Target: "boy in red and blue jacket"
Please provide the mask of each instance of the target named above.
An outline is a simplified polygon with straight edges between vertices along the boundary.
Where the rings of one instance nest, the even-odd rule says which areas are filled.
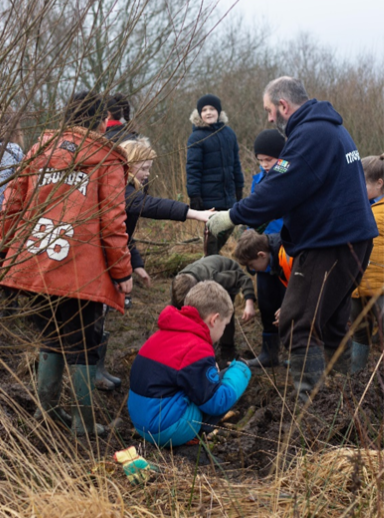
[[[212,430],[212,426],[236,403],[246,389],[252,373],[245,363],[234,360],[227,369],[219,373],[215,360],[213,344],[219,340],[231,318],[233,311],[233,304],[228,294],[220,285],[213,281],[203,281],[192,288],[185,299],[185,306],[180,310],[170,306],[166,307],[159,316],[159,329],[142,347],[132,366],[130,378],[130,389],[128,407],[131,419],[138,433],[150,442],[162,446],[179,446],[193,439],[200,433]]]

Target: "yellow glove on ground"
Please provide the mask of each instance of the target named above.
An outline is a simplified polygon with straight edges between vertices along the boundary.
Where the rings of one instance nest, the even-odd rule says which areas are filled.
[[[135,447],[132,446],[124,450],[116,452],[114,455],[114,460],[119,463],[123,464],[123,469],[132,485],[136,485],[144,482],[149,479],[151,475],[151,471],[158,471],[156,467],[147,462],[144,458],[138,455]]]
[[[230,218],[230,210],[226,211],[223,211],[216,213],[211,216],[206,224],[209,231],[213,236],[217,237],[219,233],[230,229],[235,226]]]

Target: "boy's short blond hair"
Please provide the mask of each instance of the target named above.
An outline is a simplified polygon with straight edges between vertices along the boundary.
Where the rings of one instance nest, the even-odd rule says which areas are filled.
[[[221,319],[227,318],[232,316],[234,310],[232,301],[227,291],[215,281],[203,281],[196,284],[187,294],[184,301],[184,305],[195,307],[203,320],[211,314],[219,313]]]
[[[179,309],[184,305],[184,301],[186,296],[192,287],[194,287],[198,282],[194,276],[190,274],[178,274],[173,280],[171,288],[171,304]]]
[[[266,235],[257,233],[255,230],[251,229],[245,231],[238,240],[236,248],[234,254],[236,258],[241,265],[247,265],[251,261],[257,258],[259,252],[264,252],[268,253],[271,251],[270,248],[269,241]]]

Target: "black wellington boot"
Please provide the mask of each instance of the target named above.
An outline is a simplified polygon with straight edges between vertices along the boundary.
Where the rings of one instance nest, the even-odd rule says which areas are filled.
[[[106,370],[105,365],[105,358],[107,350],[108,345],[108,341],[110,334],[109,332],[104,332],[103,335],[102,342],[98,349],[99,359],[97,366],[95,380],[95,387],[100,390],[110,391],[121,386],[121,379],[117,377],[113,376]]]
[[[280,339],[278,334],[268,334],[263,334],[263,339],[261,352],[257,358],[248,361],[248,365],[251,367],[273,367],[279,365],[279,359]]]

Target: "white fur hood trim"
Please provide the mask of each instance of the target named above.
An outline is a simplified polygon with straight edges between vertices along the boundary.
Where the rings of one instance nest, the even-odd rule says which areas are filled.
[[[192,124],[196,127],[201,127],[199,128],[205,127],[209,127],[209,125],[202,120],[199,114],[197,109],[194,109],[189,119]],[[223,111],[222,110],[219,116],[218,122],[223,122],[221,123],[227,124],[228,122],[228,118],[225,112]]]

